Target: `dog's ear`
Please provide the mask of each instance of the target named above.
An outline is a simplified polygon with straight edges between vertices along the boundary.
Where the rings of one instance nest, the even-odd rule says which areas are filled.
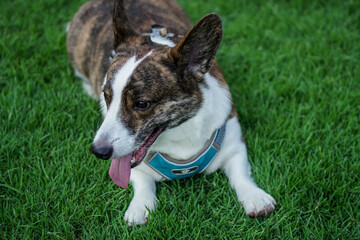
[[[170,60],[178,67],[180,68],[181,74],[187,76],[188,74],[201,76],[210,70],[213,63],[222,38],[222,25],[220,17],[216,14],[208,14],[200,20],[190,29],[182,40],[174,47],[170,50],[169,55]]]
[[[114,48],[116,49],[119,45],[120,43],[124,42],[128,39],[134,37],[139,36],[139,35],[132,27],[130,22],[129,21],[125,11],[124,4],[123,0],[115,0],[115,3],[113,17],[113,21],[114,41]]]

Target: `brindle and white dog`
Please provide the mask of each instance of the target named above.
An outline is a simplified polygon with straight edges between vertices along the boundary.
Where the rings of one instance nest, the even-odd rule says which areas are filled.
[[[188,16],[176,2],[167,0],[118,0],[101,0],[93,0],[83,5],[70,23],[67,38],[68,55],[77,75],[83,79],[85,89],[91,96],[99,98],[104,120],[95,137],[91,151],[99,158],[112,160],[109,172],[111,178],[119,187],[127,188],[129,179],[134,188],[134,196],[125,214],[125,220],[130,224],[146,224],[149,210],[154,210],[157,204],[155,183],[162,180],[186,177],[201,170],[210,173],[218,169],[223,169],[246,212],[250,216],[263,216],[271,212],[275,207],[276,202],[271,196],[257,186],[251,178],[251,168],[247,158],[247,151],[230,93],[219,65],[214,61],[222,36],[222,26],[220,18],[215,14],[206,15],[192,27]],[[155,153],[162,157],[157,164],[164,172],[149,164]],[[149,27],[158,24],[164,25],[159,32],[155,27],[149,35]],[[163,163],[179,169],[166,169]],[[196,163],[205,159],[207,163]],[[108,60],[114,50],[115,54]],[[167,177],[166,172],[173,175]]]

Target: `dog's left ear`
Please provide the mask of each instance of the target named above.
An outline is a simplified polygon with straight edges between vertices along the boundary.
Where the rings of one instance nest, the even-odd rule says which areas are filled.
[[[213,63],[222,38],[222,25],[220,17],[216,14],[208,14],[200,20],[192,27],[181,41],[174,47],[170,50],[169,55],[170,60],[180,69],[182,75],[186,77],[188,74],[201,76],[209,71]]]
[[[121,43],[126,41],[130,38],[139,36],[139,35],[133,28],[126,14],[123,0],[115,0],[114,11],[113,16],[113,20],[114,42],[114,48],[116,49]]]

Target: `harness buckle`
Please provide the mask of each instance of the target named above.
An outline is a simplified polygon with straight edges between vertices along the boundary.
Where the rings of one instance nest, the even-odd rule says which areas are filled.
[[[163,37],[168,38],[169,36],[167,28],[163,25],[159,24],[152,24],[150,30],[152,35],[155,36],[159,36]]]

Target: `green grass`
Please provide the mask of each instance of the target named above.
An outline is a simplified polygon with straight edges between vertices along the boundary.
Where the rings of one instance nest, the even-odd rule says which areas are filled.
[[[236,239],[360,239],[360,60],[360,1],[307,1],[181,0],[180,2],[194,22],[209,12],[217,12],[223,18],[224,38],[217,57],[229,83],[247,142],[255,180],[278,201],[277,211],[265,218],[253,219],[247,217],[240,206],[223,173],[219,172],[208,176],[200,175],[184,181],[165,182],[158,184],[159,207],[153,214],[147,226],[129,228],[122,219],[132,196],[132,188],[124,190],[117,187],[108,176],[109,162],[97,160],[89,151],[93,136],[102,119],[97,103],[84,94],[80,82],[74,75],[66,55],[64,27],[84,1],[55,0],[24,1],[15,0],[0,2],[0,201],[0,239],[138,239]]]

